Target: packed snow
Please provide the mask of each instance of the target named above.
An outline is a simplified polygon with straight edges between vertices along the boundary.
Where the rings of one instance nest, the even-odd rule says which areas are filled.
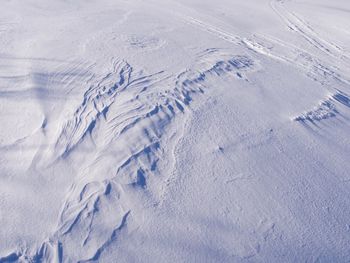
[[[0,262],[317,262],[350,262],[350,2],[345,0],[49,0],[2,0],[0,13]]]

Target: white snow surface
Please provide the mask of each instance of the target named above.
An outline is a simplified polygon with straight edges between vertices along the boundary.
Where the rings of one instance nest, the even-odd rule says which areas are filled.
[[[0,262],[313,262],[350,262],[350,0],[96,0],[2,0],[0,10]]]

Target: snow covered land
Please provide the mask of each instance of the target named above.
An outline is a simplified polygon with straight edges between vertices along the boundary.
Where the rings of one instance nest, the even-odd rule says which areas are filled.
[[[0,0],[0,262],[279,262],[350,262],[350,0],[12,0]]]

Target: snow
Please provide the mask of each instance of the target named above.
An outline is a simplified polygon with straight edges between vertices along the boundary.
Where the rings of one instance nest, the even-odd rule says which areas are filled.
[[[350,255],[350,89],[350,3],[346,0],[224,0],[220,1],[178,0],[103,0],[75,1],[14,0],[1,2],[0,22],[0,262],[316,262],[348,262]]]

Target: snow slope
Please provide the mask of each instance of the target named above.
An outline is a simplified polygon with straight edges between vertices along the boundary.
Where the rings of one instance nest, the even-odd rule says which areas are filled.
[[[25,0],[14,0],[1,2],[0,24],[0,262],[309,262],[350,262],[350,3],[346,0],[222,0],[218,2],[194,0],[99,0]]]

